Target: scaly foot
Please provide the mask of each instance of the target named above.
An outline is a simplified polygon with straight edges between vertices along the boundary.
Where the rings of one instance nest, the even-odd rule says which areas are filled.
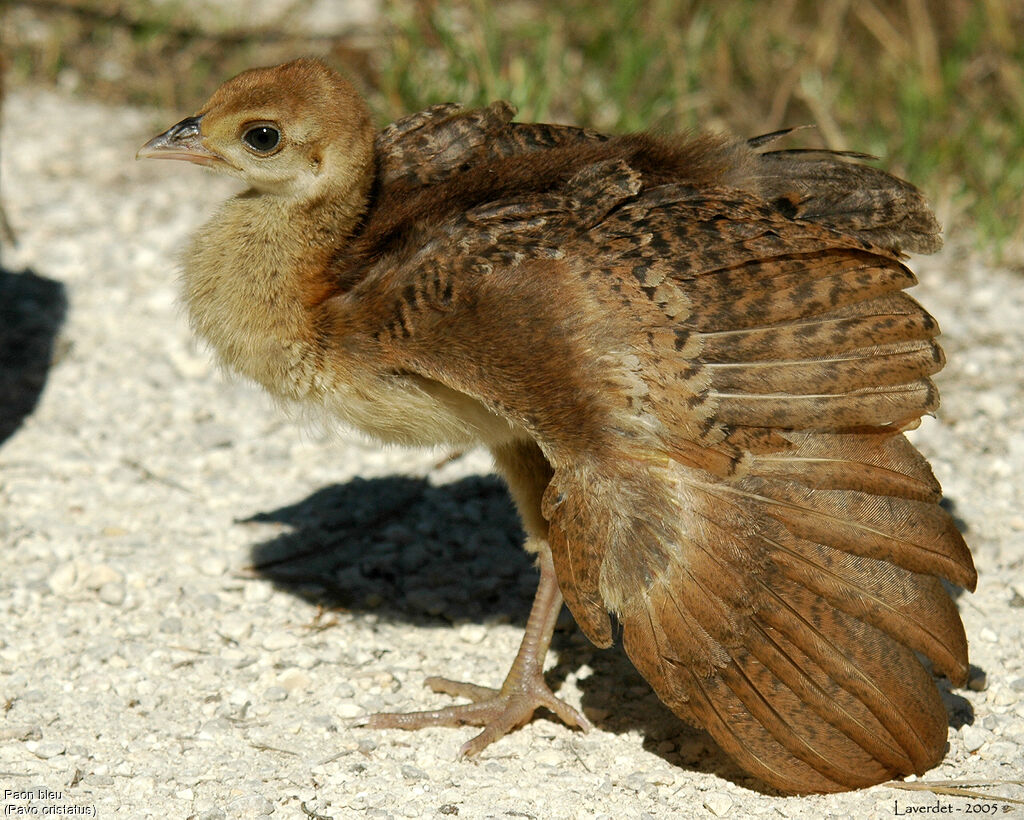
[[[521,646],[502,687],[496,689],[434,676],[425,681],[432,691],[470,699],[472,703],[428,711],[408,713],[383,713],[370,716],[362,725],[372,728],[398,728],[411,730],[431,726],[454,726],[471,725],[484,727],[484,731],[462,746],[460,755],[473,757],[491,743],[528,722],[538,707],[547,708],[567,724],[587,731],[591,725],[580,712],[554,696],[543,676],[543,664],[562,603],[562,596],[558,587],[550,552],[544,548],[540,555],[541,576]]]
[[[398,728],[411,730],[432,726],[456,726],[469,725],[485,727],[483,731],[461,747],[460,756],[474,757],[490,744],[529,721],[538,707],[547,708],[567,724],[587,731],[591,724],[581,713],[553,694],[542,675],[513,681],[511,672],[501,690],[437,677],[427,678],[426,683],[433,691],[458,697],[468,697],[473,703],[428,711],[407,713],[382,713],[371,716],[364,724],[371,728]]]

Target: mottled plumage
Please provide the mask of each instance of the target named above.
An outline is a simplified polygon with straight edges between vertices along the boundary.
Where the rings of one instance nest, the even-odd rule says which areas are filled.
[[[937,249],[939,228],[916,188],[841,153],[768,150],[777,133],[743,143],[719,137],[606,136],[573,127],[514,123],[507,103],[472,111],[444,104],[406,118],[373,136],[363,104],[346,83],[313,60],[243,73],[225,85],[200,113],[151,141],[140,154],[194,159],[240,176],[253,185],[199,233],[185,261],[186,297],[196,326],[226,362],[282,397],[315,405],[387,442],[489,446],[511,489],[541,568],[541,583],[520,654],[500,692],[438,679],[431,686],[479,702],[417,715],[381,715],[369,722],[381,727],[473,723],[486,729],[463,749],[472,755],[546,705],[571,724],[587,727],[583,716],[553,697],[542,677],[542,662],[563,597],[585,634],[600,647],[612,644],[614,615],[629,656],[669,708],[706,729],[745,768],[774,787],[793,792],[836,791],[927,770],[943,756],[948,721],[935,684],[915,652],[959,685],[967,678],[967,646],[960,618],[939,577],[973,589],[976,578],[969,551],[939,500],[940,490],[926,462],[902,434],[939,403],[930,377],[944,364],[934,320],[903,290],[915,283],[901,253]],[[269,124],[281,137],[268,153],[246,147],[252,128]]]

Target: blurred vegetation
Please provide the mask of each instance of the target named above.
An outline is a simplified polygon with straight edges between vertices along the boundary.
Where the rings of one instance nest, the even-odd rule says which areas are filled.
[[[1024,258],[1024,6],[1022,0],[777,0],[768,3],[751,0],[562,0],[556,4],[530,0],[382,0],[380,25],[338,36],[309,36],[283,25],[259,31],[195,23],[186,0],[140,3],[127,0],[76,0],[9,2],[0,45],[9,58],[12,78],[52,81],[106,99],[192,111],[224,78],[251,65],[272,63],[302,54],[321,54],[354,77],[383,122],[431,103],[452,100],[474,105],[504,97],[519,106],[521,119],[571,122],[614,131],[649,129],[667,131],[706,127],[748,136],[787,126],[810,124],[793,142],[866,151],[881,157],[884,166],[924,187],[950,229],[968,227],[993,254]],[[25,37],[34,25],[47,27],[48,36]]]

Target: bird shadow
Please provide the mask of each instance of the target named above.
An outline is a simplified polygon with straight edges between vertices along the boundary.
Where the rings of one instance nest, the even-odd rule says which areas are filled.
[[[949,679],[942,678],[938,680],[939,691],[947,710],[950,727],[958,730],[965,725],[973,725],[975,718],[972,704],[964,697],[953,692]],[[956,528],[962,535],[967,536],[970,528],[966,520],[961,516],[955,499],[944,495],[939,502],[940,506],[950,515]],[[966,589],[945,579],[941,579],[944,588],[954,602],[958,602]],[[970,663],[968,677],[969,681],[984,681],[988,674],[980,667]],[[931,669],[931,663],[921,657],[927,668]]]
[[[53,359],[57,334],[65,318],[68,306],[66,292],[63,283],[40,276],[29,270],[13,272],[0,267],[0,445],[12,435],[35,408],[46,382]]]
[[[381,619],[440,629],[462,622],[505,622],[524,627],[538,576],[531,559],[521,547],[523,534],[504,483],[495,476],[474,476],[440,486],[412,477],[394,476],[371,479],[360,478],[320,489],[295,504],[250,516],[239,524],[283,524],[285,531],[252,547],[252,572],[320,608],[375,613]],[[746,773],[702,730],[688,726],[663,705],[626,656],[619,641],[610,651],[595,650],[564,611],[552,643],[558,662],[545,673],[555,692],[569,676],[587,665],[594,673],[577,679],[584,710],[602,730],[618,734],[636,731],[642,735],[644,748],[676,766],[717,775],[745,787],[771,795],[781,795]],[[955,728],[973,721],[970,704],[941,681],[939,687]],[[441,657],[436,672],[443,674]]]
[[[357,478],[345,484],[324,487],[295,504],[252,516],[241,523],[276,523],[288,526],[285,532],[252,547],[252,568],[262,576],[316,605],[353,611],[372,611],[382,618],[428,626],[483,620],[523,623],[538,576],[521,546],[523,535],[504,486],[496,477],[470,477],[439,488],[422,479],[394,476],[374,479]]]

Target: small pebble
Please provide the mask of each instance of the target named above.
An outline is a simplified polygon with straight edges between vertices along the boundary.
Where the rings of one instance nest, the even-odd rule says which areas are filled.
[[[419,768],[410,764],[404,764],[401,768],[402,776],[407,779],[417,780],[422,779],[429,779],[429,778],[426,772]]]
[[[221,601],[219,597],[216,593],[203,593],[198,595],[193,599],[196,607],[209,610],[216,610],[220,608]]]
[[[997,706],[1008,706],[1017,703],[1020,698],[1018,694],[1009,688],[1001,687],[989,693],[989,702]]]
[[[310,724],[319,728],[329,731],[337,731],[337,723],[334,717],[335,716],[323,714],[321,715],[316,715],[309,720]]]
[[[241,706],[252,700],[248,690],[240,688],[237,688],[232,690],[228,697],[228,702],[235,706]]]
[[[264,691],[263,696],[264,700],[272,702],[278,702],[286,700],[288,697],[288,691],[284,688],[280,686],[271,686]]]
[[[401,687],[397,679],[390,672],[380,672],[372,676],[371,680],[375,686],[384,691],[389,691],[393,692],[398,691]]]
[[[341,718],[348,719],[359,717],[364,715],[365,711],[362,707],[355,703],[351,702],[346,702],[341,704],[335,709],[335,713]]]
[[[718,817],[724,817],[728,815],[733,805],[733,800],[729,795],[719,792],[713,792],[704,798],[704,806],[713,814]]]
[[[218,626],[218,630],[222,636],[237,643],[244,641],[249,638],[253,630],[253,624],[251,618],[240,615],[232,614],[228,614],[219,619]]]
[[[999,761],[1005,764],[1011,763],[1015,757],[1019,757],[1021,752],[1017,745],[1008,741],[995,741],[984,745],[979,752],[979,755],[982,759]]]
[[[123,585],[125,580],[123,573],[106,564],[93,564],[79,569],[79,583],[89,589],[98,590],[108,584],[118,584]]]
[[[178,634],[182,632],[183,625],[181,617],[171,616],[163,619],[161,621],[158,628],[161,633],[168,634]]]
[[[208,740],[218,740],[229,734],[233,728],[233,724],[225,718],[215,718],[204,723],[200,729],[198,735],[201,739]]]
[[[968,725],[963,727],[961,731],[961,735],[965,748],[970,752],[975,752],[985,743],[988,738],[990,733],[978,727]]]
[[[68,594],[74,589],[77,579],[77,569],[73,561],[62,565],[55,570],[47,581],[54,594],[64,596]]]
[[[483,642],[487,635],[488,629],[480,624],[464,624],[458,628],[458,634],[460,639],[470,644],[479,644]]]
[[[277,630],[266,635],[260,645],[268,651],[275,651],[293,647],[298,644],[298,640],[296,636],[284,630]]]
[[[274,591],[272,587],[269,583],[251,582],[244,585],[243,599],[248,603],[264,603],[270,600],[273,595]]]
[[[178,374],[188,381],[202,379],[210,373],[213,363],[210,357],[205,355],[196,355],[185,349],[172,348],[167,355]]]
[[[199,565],[199,569],[204,575],[217,577],[224,574],[228,568],[228,563],[222,556],[210,556],[203,559]]]
[[[123,583],[115,582],[106,582],[98,589],[98,596],[100,600],[109,605],[114,606],[120,606],[124,602],[126,595],[125,587]]]
[[[281,687],[291,693],[302,691],[309,689],[312,684],[312,680],[310,676],[300,669],[293,668],[286,671],[278,677],[278,681]]]
[[[1009,409],[1006,399],[1001,395],[993,391],[986,391],[975,396],[975,405],[983,412],[995,418],[1000,418],[1006,415]]]
[[[299,650],[294,657],[294,662],[296,666],[302,669],[311,669],[318,665],[321,661],[320,657],[316,654],[307,650]]]
[[[25,742],[25,747],[33,754],[37,757],[43,759],[49,759],[65,753],[65,745],[57,740],[47,741],[30,741]]]

